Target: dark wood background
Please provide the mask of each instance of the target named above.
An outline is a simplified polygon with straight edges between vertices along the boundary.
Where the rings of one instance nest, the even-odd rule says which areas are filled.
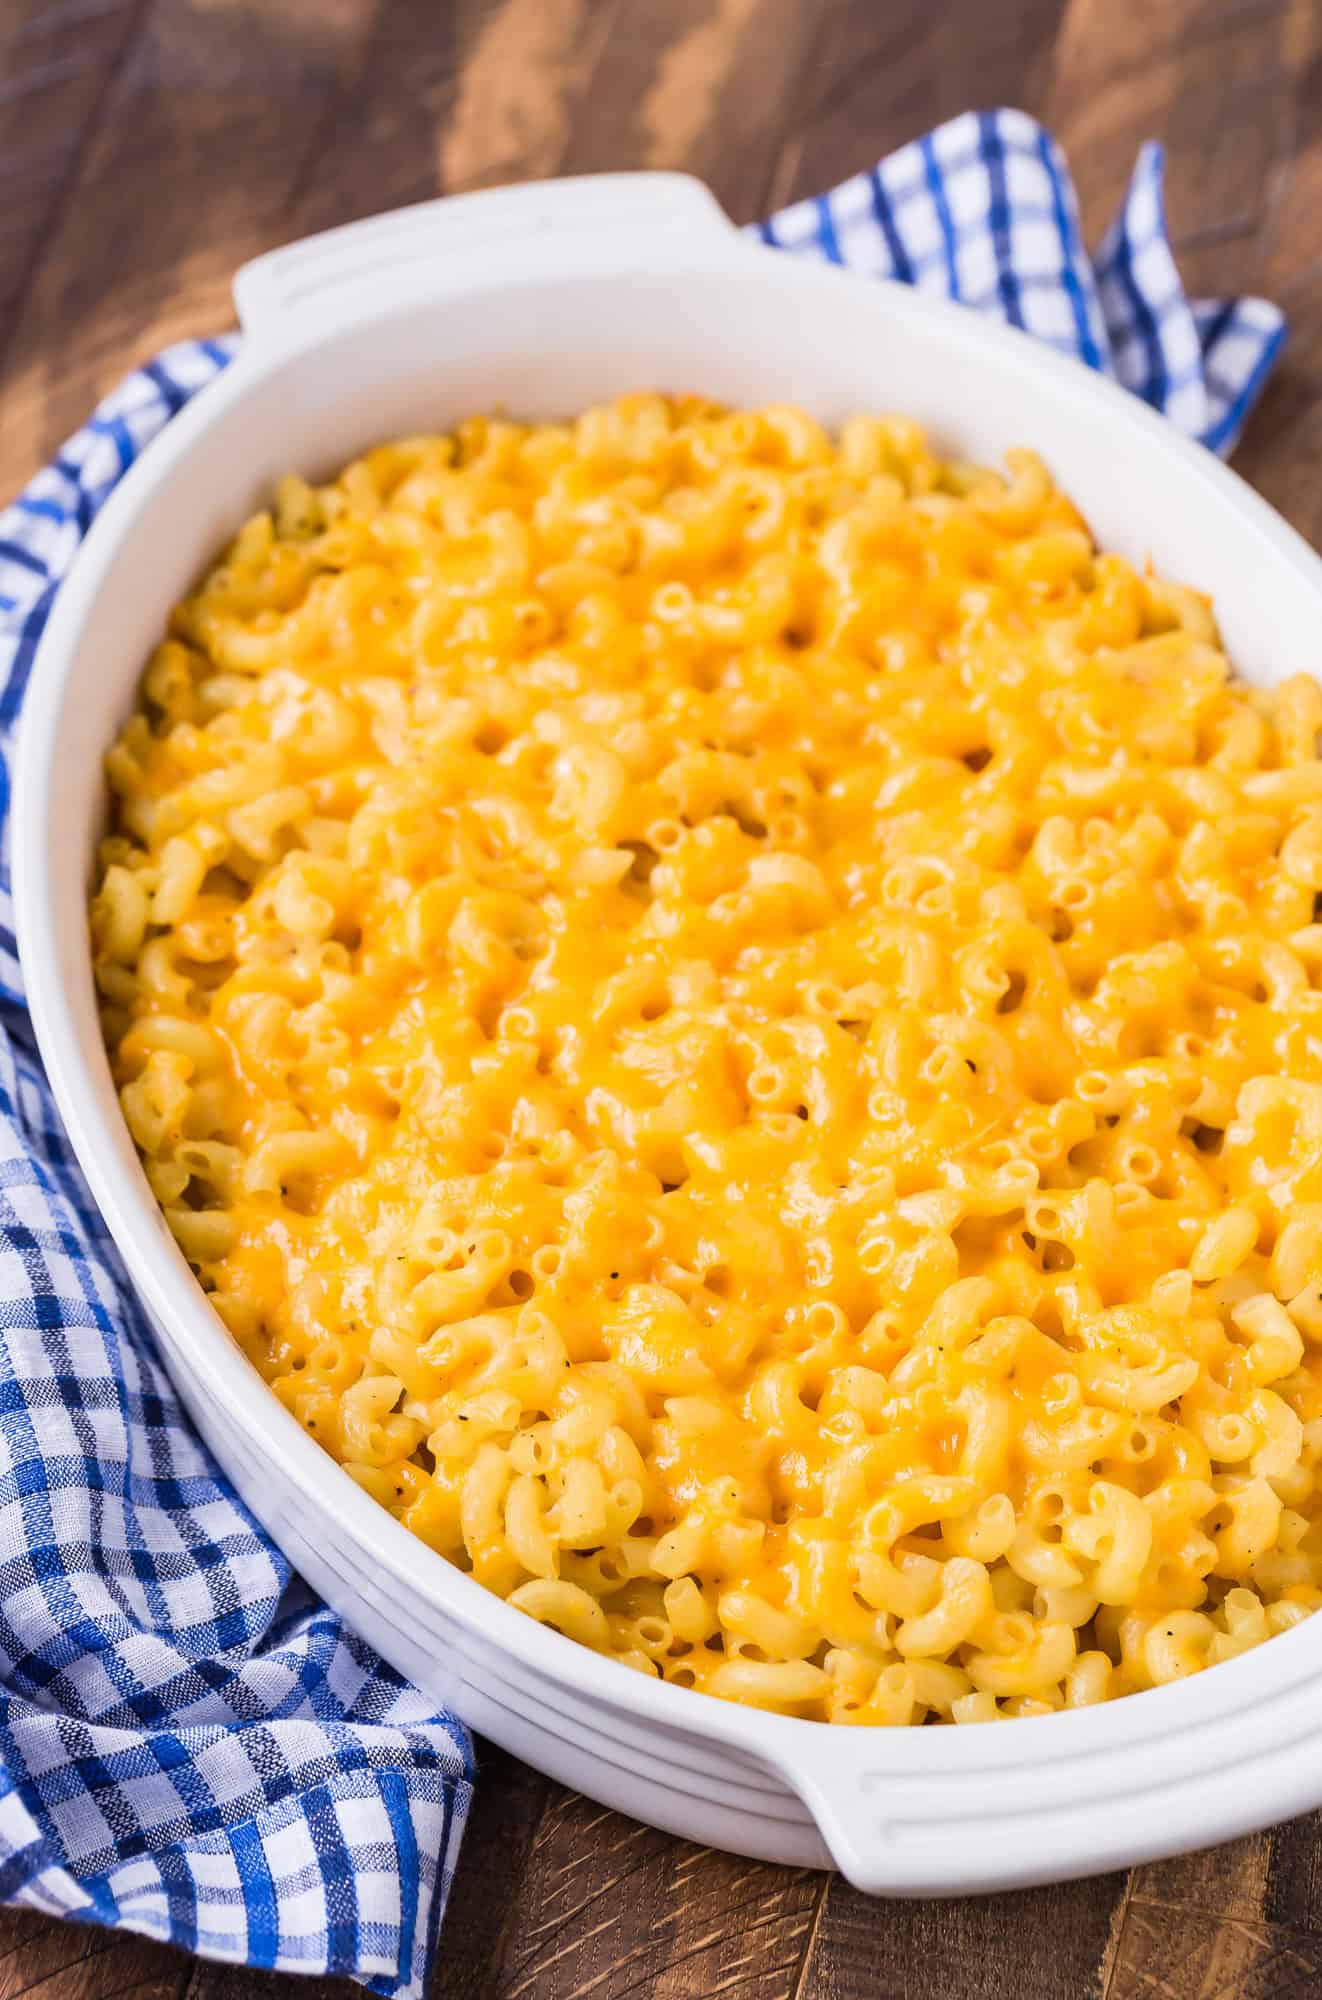
[[[1168,144],[1170,217],[1185,277],[1196,291],[1261,290],[1290,311],[1292,345],[1239,450],[1239,468],[1315,542],[1322,532],[1322,5],[1314,0],[331,0],[0,0],[0,498],[16,489],[128,366],[170,340],[230,324],[229,274],[246,256],[310,230],[434,194],[534,176],[648,165],[698,172],[740,221],[826,187],[956,111],[1004,101],[1042,116],[1068,149],[1091,233],[1111,214],[1143,137]],[[1180,1861],[1031,1893],[942,1903],[871,1904],[833,1877],[771,1868],[682,1844],[588,1804],[488,1748],[430,2000],[1166,2000],[1297,2000],[1322,1993],[1322,1815]],[[161,1947],[0,1911],[0,2000],[341,2000],[355,1989],[202,1966]]]

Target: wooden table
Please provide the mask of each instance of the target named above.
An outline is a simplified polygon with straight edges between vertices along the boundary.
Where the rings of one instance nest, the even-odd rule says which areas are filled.
[[[1294,340],[1239,452],[1239,467],[1315,542],[1322,534],[1322,34],[1318,0],[414,0],[0,0],[0,495],[16,489],[127,366],[173,339],[230,323],[229,274],[248,255],[309,230],[433,194],[533,176],[626,167],[690,167],[741,220],[828,185],[968,106],[1018,102],[1048,122],[1069,150],[1090,232],[1110,215],[1144,136],[1168,143],[1172,231],[1194,290],[1259,289],[1289,309]],[[984,2000],[1299,1999],[1322,1992],[1322,1817],[1306,1820],[1188,1859],[1001,1899],[873,1905],[834,1878],[762,1866],[682,1844],[601,1810],[487,1748],[431,2000]],[[277,1993],[320,2000],[354,1989],[203,1967],[164,1948],[0,1911],[0,2000],[257,2000]]]

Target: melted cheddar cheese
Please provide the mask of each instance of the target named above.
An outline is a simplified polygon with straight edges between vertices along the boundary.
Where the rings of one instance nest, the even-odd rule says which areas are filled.
[[[114,806],[92,913],[97,974],[122,1105],[155,1193],[219,1315],[298,1422],[422,1540],[533,1616],[651,1676],[798,1715],[859,1724],[981,1719],[1085,1704],[1194,1672],[1300,1620],[1321,1601],[1322,1368],[1322,691],[1307,677],[1265,693],[1232,679],[1206,601],[1101,552],[1036,457],[1011,453],[1005,474],[941,461],[907,422],[859,417],[834,438],[791,408],[732,415],[697,400],[636,396],[556,426],[478,420],[374,450],[319,488],[290,478],[175,613],[108,766]]]

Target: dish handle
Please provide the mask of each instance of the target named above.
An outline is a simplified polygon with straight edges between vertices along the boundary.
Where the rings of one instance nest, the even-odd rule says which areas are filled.
[[[297,241],[252,260],[237,272],[232,289],[241,327],[251,337],[300,316],[312,305],[321,313],[333,295],[378,298],[383,290],[433,280],[457,258],[465,260],[523,241],[530,250],[552,236],[560,241],[591,236],[647,240],[649,252],[669,239],[689,250],[695,237],[727,252],[738,233],[705,185],[691,176],[661,171],[594,175],[520,184],[443,198],[392,211]]]
[[[854,1887],[870,1896],[888,1898],[952,1893],[959,1876],[962,1827],[1014,1838],[1004,1811],[1005,1789],[1000,1772],[967,1771],[953,1785],[948,1775],[917,1769],[900,1742],[909,1731],[815,1724],[810,1750],[801,1742],[777,1755],[764,1740],[762,1754],[803,1801],[835,1866]]]
[[[896,1877],[894,1839],[887,1821],[884,1779],[861,1743],[841,1747],[829,1743],[818,1746],[811,1763],[795,1763],[793,1768],[781,1767],[806,1805],[837,1868],[855,1888],[872,1896],[901,1893]],[[841,1730],[841,1735],[862,1736],[863,1731]]]

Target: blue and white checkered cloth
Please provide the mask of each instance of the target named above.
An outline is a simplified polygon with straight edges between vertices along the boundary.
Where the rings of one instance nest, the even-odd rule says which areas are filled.
[[[1163,153],[1156,143],[1142,147],[1120,212],[1093,257],[1084,249],[1073,185],[1061,150],[1038,124],[1022,112],[1002,110],[958,117],[822,197],[798,203],[757,228],[770,245],[953,298],[1007,321],[1111,377],[1215,452],[1229,452],[1286,339],[1282,312],[1263,300],[1191,301],[1184,292],[1167,234],[1163,197]]]
[[[170,1940],[208,1956],[292,1970],[349,1972],[379,1994],[422,1995],[470,1797],[468,1737],[312,1601],[213,1464],[170,1390],[142,1315],[69,1151],[36,1057],[14,946],[6,845],[0,871],[0,1899]],[[1164,229],[1159,149],[1143,149],[1121,214],[1094,259],[1084,251],[1069,172],[1050,138],[1023,113],[961,116],[817,201],[798,204],[761,227],[766,242],[943,293],[1010,321],[1114,377],[1212,448],[1228,450],[1284,339],[1282,316],[1263,301],[1191,302],[1184,296]],[[179,408],[228,363],[236,340],[178,344],[127,378],[0,520],[0,777],[6,777],[24,687],[53,596],[106,494]]]

